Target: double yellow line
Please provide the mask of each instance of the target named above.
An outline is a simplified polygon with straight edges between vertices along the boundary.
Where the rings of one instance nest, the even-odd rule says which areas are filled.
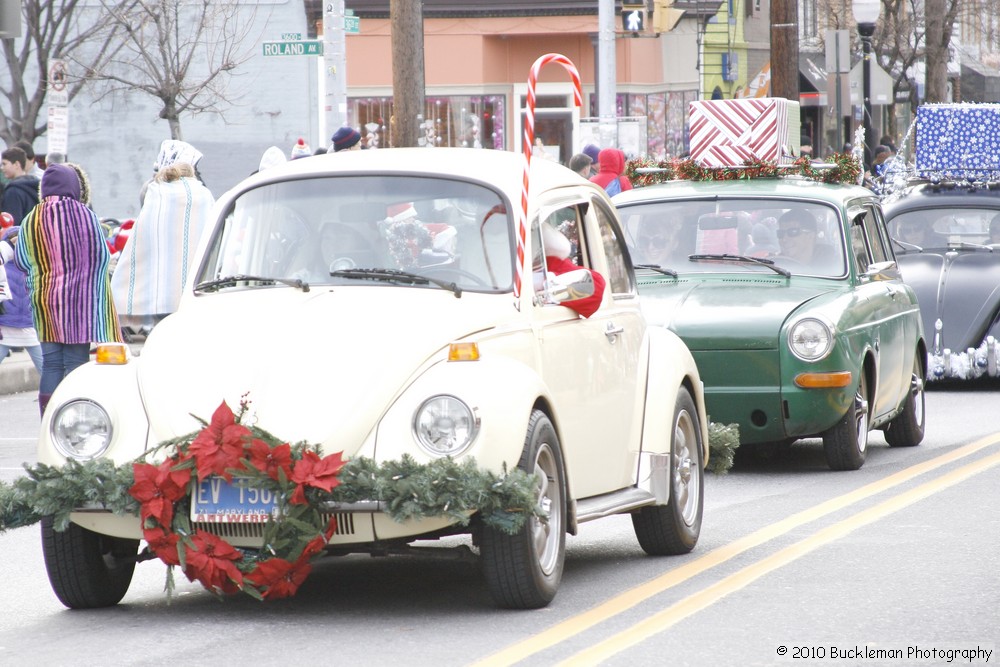
[[[754,532],[613,598],[583,613],[568,619],[542,632],[475,663],[475,667],[487,667],[511,665],[568,639],[592,627],[749,550],[786,534],[799,527],[907,482],[921,475],[971,455],[1000,442],[1000,436],[992,435],[805,510]],[[769,573],[818,548],[992,467],[1000,465],[1000,451],[961,467],[821,530],[807,538],[755,563],[680,601],[624,631],[610,637],[569,658],[562,665],[595,665],[660,632]]]

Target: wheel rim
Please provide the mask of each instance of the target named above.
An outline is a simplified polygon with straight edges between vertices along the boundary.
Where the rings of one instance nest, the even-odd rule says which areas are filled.
[[[698,438],[694,421],[688,411],[683,410],[678,414],[675,424],[672,457],[673,455],[673,485],[677,508],[684,523],[689,526],[693,525],[697,517],[701,491],[697,467],[698,454],[694,448],[698,446]]]
[[[858,451],[862,453],[866,451],[868,435],[868,419],[869,405],[867,399],[867,389],[863,376],[858,387],[854,401],[854,407],[856,426]]]
[[[913,413],[916,424],[923,425],[924,421],[924,382],[921,371],[919,360],[915,358],[914,363],[914,371],[911,377],[911,391],[913,398]]]
[[[547,574],[552,572],[559,559],[559,540],[563,527],[563,518],[561,510],[563,506],[562,491],[559,481],[559,469],[554,453],[546,442],[539,446],[535,461],[534,471],[538,480],[537,505],[546,516],[534,518],[531,523],[532,538],[539,565],[542,571]]]

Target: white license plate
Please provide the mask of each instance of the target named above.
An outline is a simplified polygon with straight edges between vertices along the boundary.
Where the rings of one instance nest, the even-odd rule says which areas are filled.
[[[191,520],[197,522],[228,523],[265,523],[272,514],[276,503],[275,494],[269,490],[255,488],[248,485],[248,480],[244,478],[233,478],[232,483],[227,483],[222,477],[210,476],[201,481],[197,486],[191,502]]]

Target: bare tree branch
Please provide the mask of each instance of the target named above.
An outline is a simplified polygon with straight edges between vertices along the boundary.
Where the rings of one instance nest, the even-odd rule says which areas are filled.
[[[172,0],[135,0],[125,3],[101,0],[108,14],[108,22],[116,27],[123,40],[122,47],[91,72],[90,80],[104,85],[103,96],[139,91],[160,101],[159,117],[168,121],[172,139],[182,139],[180,121],[182,116],[204,113],[224,114],[224,107],[236,102],[241,95],[229,85],[237,67],[250,59],[257,38],[251,35],[257,14],[245,2],[242,6],[235,0],[198,0],[191,2]]]

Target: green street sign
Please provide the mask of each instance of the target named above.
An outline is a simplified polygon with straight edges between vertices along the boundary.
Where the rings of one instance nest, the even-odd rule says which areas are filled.
[[[303,40],[299,41],[287,41],[263,42],[263,56],[319,56],[323,55],[323,42],[319,40]]]
[[[344,15],[344,32],[352,34],[360,34],[360,17],[349,15]]]

